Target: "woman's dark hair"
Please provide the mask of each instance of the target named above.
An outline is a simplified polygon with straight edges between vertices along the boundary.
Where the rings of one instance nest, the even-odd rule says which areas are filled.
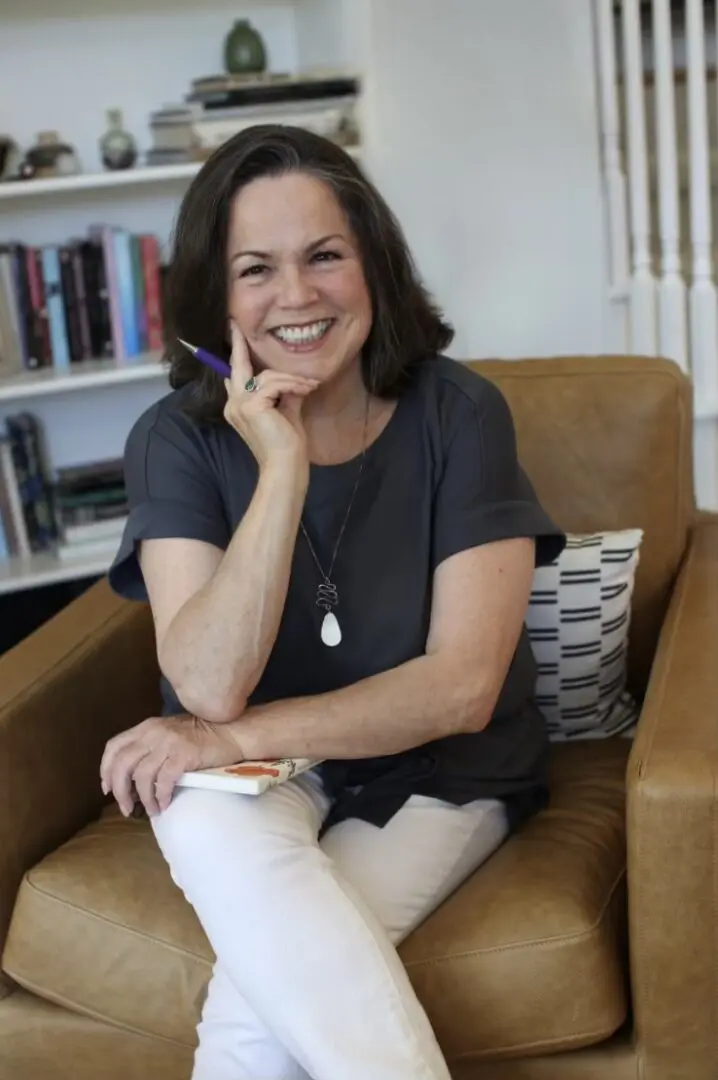
[[[377,396],[392,397],[402,392],[417,364],[446,348],[453,337],[453,330],[443,319],[420,282],[400,226],[388,206],[349,154],[333,143],[304,129],[278,125],[258,125],[243,131],[222,145],[206,162],[189,187],[178,214],[165,294],[166,359],[171,363],[170,384],[175,389],[194,381],[193,399],[188,408],[197,418],[221,418],[226,395],[221,377],[202,365],[177,342],[179,337],[228,359],[226,247],[232,201],[240,189],[255,179],[302,170],[328,184],[341,206],[357,241],[372,305],[372,326],[362,353],[363,379],[368,390]]]

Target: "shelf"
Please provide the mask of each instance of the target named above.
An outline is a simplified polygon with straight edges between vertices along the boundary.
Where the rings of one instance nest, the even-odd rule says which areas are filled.
[[[72,176],[21,181],[12,181],[0,182],[0,201],[22,199],[35,197],[96,190],[128,187],[185,181],[194,177],[201,167],[201,163],[192,162],[169,166],[148,166],[103,173],[84,173]]]
[[[53,551],[47,551],[24,557],[16,556],[0,560],[0,595],[8,595],[22,590],[42,587],[60,582],[78,580],[85,577],[104,575],[109,568],[114,557],[114,553],[95,554],[91,556],[78,553],[77,557],[60,559]]]
[[[182,182],[192,179],[199,171],[204,162],[192,162],[175,165],[135,167],[127,170],[110,171],[103,173],[83,173],[71,176],[21,181],[0,181],[0,201],[25,199],[42,196],[50,196],[107,189],[112,189]],[[344,148],[355,159],[360,157],[360,146]]]
[[[51,367],[28,371],[23,371],[0,380],[0,403],[14,400],[34,398],[143,381],[168,377],[168,367],[160,361],[160,353],[147,353],[118,363],[113,360],[101,360],[83,361],[72,364],[69,370],[63,371]]]

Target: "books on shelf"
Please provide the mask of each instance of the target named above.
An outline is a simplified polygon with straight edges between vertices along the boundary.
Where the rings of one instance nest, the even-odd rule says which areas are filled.
[[[5,418],[6,434],[0,437],[0,541],[0,551],[4,557],[15,554],[28,557],[32,552],[49,549],[57,539],[57,525],[52,505],[52,492],[46,469],[39,424],[36,418],[27,412]]]
[[[37,418],[30,413],[19,413],[6,418],[6,434],[0,436],[0,559],[16,556],[28,557],[38,552],[53,551],[61,560],[86,559],[106,555],[109,562],[118,548],[128,511],[122,461],[114,459],[59,470],[51,477],[42,445],[42,433]]]
[[[213,76],[194,80],[183,103],[168,105],[151,113],[149,118],[153,144],[147,155],[149,164],[174,164],[204,159],[230,138],[249,127],[262,123],[286,124],[301,127],[347,146],[353,146],[359,141],[356,112],[359,89],[358,79],[351,76],[334,74],[309,76],[262,75],[257,77]]]
[[[79,361],[105,358],[128,363],[136,356],[162,348],[162,298],[163,274],[157,237],[147,234],[136,235],[126,229],[102,225],[90,228],[86,237],[38,247],[18,242],[0,245],[0,379],[21,371],[49,367],[66,371]]]

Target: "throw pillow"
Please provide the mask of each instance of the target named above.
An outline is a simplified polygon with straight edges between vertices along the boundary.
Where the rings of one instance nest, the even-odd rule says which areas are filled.
[[[634,580],[643,533],[639,528],[586,535],[569,535],[563,552],[552,564],[536,569],[526,623],[538,668],[536,701],[547,720],[550,738],[554,741],[593,738],[632,733],[638,714],[637,706],[625,689],[627,648]]]

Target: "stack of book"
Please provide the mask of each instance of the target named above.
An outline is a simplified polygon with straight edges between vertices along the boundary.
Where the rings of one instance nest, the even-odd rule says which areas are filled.
[[[337,74],[319,74],[294,77],[283,75],[243,76],[219,75],[195,79],[183,103],[167,106],[149,115],[153,144],[147,156],[148,164],[172,164],[205,159],[220,145],[239,132],[254,124],[267,123],[287,124],[302,127],[347,146],[358,144],[356,113],[359,85],[355,77]]]
[[[55,488],[55,503],[58,527],[61,540],[57,547],[57,554],[63,559],[102,556],[112,558],[119,544],[128,513],[127,499],[121,458],[58,470]]]
[[[0,557],[6,558],[10,555],[28,556],[35,552],[53,548],[58,538],[58,528],[53,506],[52,486],[49,478],[40,427],[36,417],[29,413],[20,413],[5,418],[6,435],[0,436]]]
[[[37,552],[54,551],[61,559],[90,558],[106,555],[109,562],[118,547],[128,512],[122,460],[114,459],[59,469],[55,477],[51,478],[43,443],[39,421],[32,413],[24,412],[6,417],[6,434],[0,436],[0,559],[15,555],[27,557]]]
[[[24,370],[51,366],[69,370],[72,364],[82,360],[111,358],[119,362],[162,348],[162,299],[163,275],[157,238],[151,235],[136,235],[123,228],[100,226],[91,228],[87,237],[70,241],[66,244],[35,247],[19,243],[0,245],[0,378]]]

